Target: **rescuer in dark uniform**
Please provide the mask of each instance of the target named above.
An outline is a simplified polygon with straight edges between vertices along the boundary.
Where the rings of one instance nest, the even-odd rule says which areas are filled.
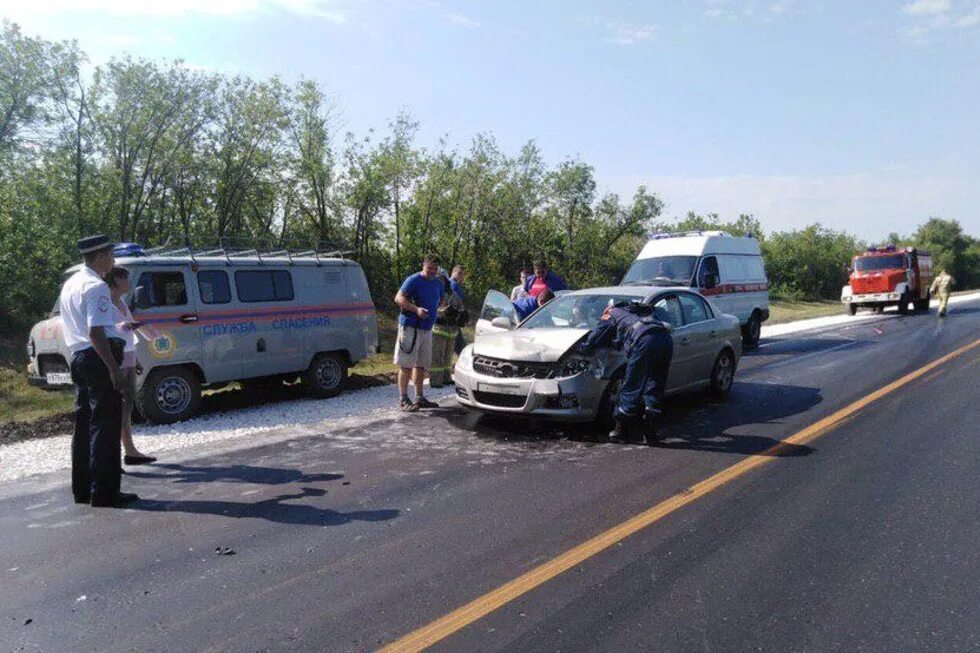
[[[611,440],[623,440],[629,438],[630,428],[644,417],[648,425],[647,440],[651,442],[656,436],[656,422],[661,413],[664,394],[673,348],[671,332],[672,328],[668,323],[657,319],[653,306],[636,301],[619,303],[607,309],[597,326],[577,348],[580,353],[588,355],[601,347],[610,345],[614,348],[623,351],[627,358],[625,375],[615,411],[615,427],[609,435]]]

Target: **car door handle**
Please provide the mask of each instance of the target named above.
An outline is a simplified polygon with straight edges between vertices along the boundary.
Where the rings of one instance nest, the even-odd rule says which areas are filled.
[[[710,333],[710,337],[713,338],[715,338],[717,334],[718,333],[714,330],[713,329]]]
[[[182,316],[178,319],[183,323],[192,323],[198,321],[198,315],[194,314],[187,314]]]
[[[687,345],[689,344],[689,340],[688,336],[684,336],[681,340],[681,345]]]

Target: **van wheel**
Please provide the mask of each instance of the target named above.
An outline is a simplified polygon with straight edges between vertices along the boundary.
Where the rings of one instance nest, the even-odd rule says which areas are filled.
[[[347,379],[348,371],[345,359],[341,355],[334,353],[322,353],[315,356],[310,366],[303,376],[303,382],[307,391],[311,396],[319,398],[331,397],[340,393]]]
[[[849,303],[846,308],[847,313],[852,316],[856,315],[858,307],[857,305],[853,303]]]
[[[743,345],[753,346],[758,344],[761,333],[761,323],[758,312],[753,312],[745,326],[742,327]]]
[[[727,397],[733,384],[734,377],[736,366],[734,356],[730,350],[726,349],[719,354],[714,363],[710,380],[710,386],[712,394],[719,399]]]
[[[149,422],[167,424],[185,420],[195,415],[201,403],[201,386],[196,374],[185,368],[170,368],[151,371],[137,394],[135,403],[138,410]]]

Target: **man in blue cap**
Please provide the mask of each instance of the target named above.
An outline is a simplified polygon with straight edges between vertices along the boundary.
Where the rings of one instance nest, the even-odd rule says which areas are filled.
[[[94,507],[119,507],[136,500],[138,496],[120,492],[121,466],[120,461],[121,397],[119,390],[122,381],[120,366],[123,356],[124,341],[108,338],[105,332],[113,326],[112,298],[104,278],[114,266],[113,245],[105,235],[95,235],[78,240],[78,248],[84,259],[84,265],[64,283],[59,300],[64,339],[71,353],[71,371],[76,397],[75,425],[72,443],[72,490],[76,503],[90,503]]]
[[[626,370],[614,415],[615,427],[609,435],[610,440],[616,441],[629,439],[631,426],[645,417],[648,425],[647,442],[653,441],[656,437],[655,423],[661,414],[665,387],[673,351],[672,328],[667,322],[659,319],[651,305],[637,301],[619,303],[607,308],[597,326],[576,349],[587,356],[600,347],[609,345],[624,352],[627,358]]]

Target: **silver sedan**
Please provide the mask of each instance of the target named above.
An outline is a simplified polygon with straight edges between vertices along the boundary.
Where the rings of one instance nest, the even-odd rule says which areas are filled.
[[[475,342],[461,352],[453,373],[457,398],[462,405],[477,411],[531,416],[570,421],[611,420],[625,368],[625,356],[608,348],[586,358],[571,350],[597,324],[607,306],[623,301],[637,300],[652,304],[657,317],[673,326],[674,351],[667,380],[667,395],[710,387],[719,396],[729,392],[742,350],[741,334],[737,317],[717,312],[708,300],[688,287],[620,286],[565,292],[518,324],[514,305],[501,292],[489,291],[477,324]]]

